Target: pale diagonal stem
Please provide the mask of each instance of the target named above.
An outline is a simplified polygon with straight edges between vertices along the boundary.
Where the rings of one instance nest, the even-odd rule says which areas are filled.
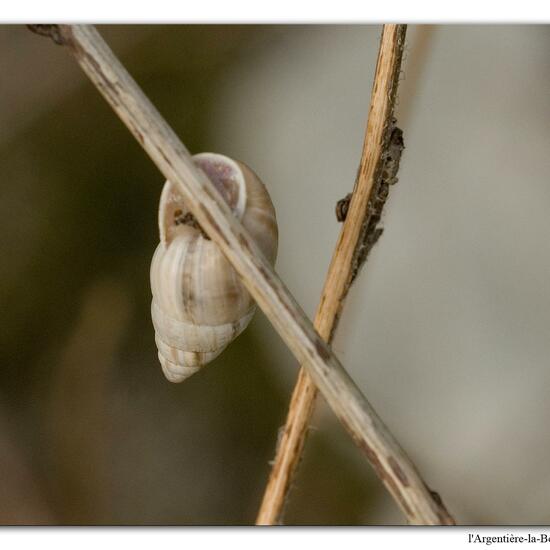
[[[93,26],[85,25],[50,25],[50,35],[56,42],[67,46],[75,56],[81,67],[167,179],[177,185],[189,209],[203,229],[220,248],[239,275],[247,288],[299,362],[306,367],[330,406],[369,461],[411,523],[426,524],[448,524],[454,522],[443,505],[428,489],[414,466],[325,342],[317,334],[307,317],[239,221],[233,216],[228,206],[205,175],[196,169],[188,151],[106,44]],[[48,30],[42,25],[39,30],[44,34]]]

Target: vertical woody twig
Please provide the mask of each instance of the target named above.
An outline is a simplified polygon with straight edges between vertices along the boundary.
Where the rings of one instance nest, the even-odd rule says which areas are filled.
[[[428,489],[414,466],[325,342],[319,336],[308,319],[242,225],[232,214],[228,206],[205,175],[195,167],[188,151],[93,27],[88,25],[54,25],[38,27],[41,34],[48,34],[58,42],[68,47],[90,79],[167,179],[177,186],[183,197],[189,210],[206,233],[220,248],[241,278],[247,288],[299,362],[307,368],[315,383],[332,409],[361,449],[411,523],[434,524],[448,524],[454,522],[443,505]]]
[[[362,265],[370,249],[382,231],[377,227],[390,184],[395,182],[403,143],[401,131],[395,127],[393,115],[406,31],[406,25],[385,25],[382,33],[362,154],[353,194],[339,202],[336,213],[341,221],[345,220],[331,261],[314,321],[314,325],[320,336],[329,344],[332,340],[348,290]],[[280,521],[291,483],[301,457],[309,424],[313,411],[318,390],[307,371],[301,368],[291,400],[285,427],[281,437],[257,519],[257,524],[270,525]]]

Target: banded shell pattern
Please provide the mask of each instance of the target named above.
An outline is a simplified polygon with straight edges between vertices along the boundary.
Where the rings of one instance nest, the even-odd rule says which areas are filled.
[[[152,294],[152,316],[159,359],[166,378],[173,382],[181,382],[219,355],[227,345],[246,328],[255,311],[255,303],[238,276],[217,245],[206,236],[188,211],[175,185],[166,181],[161,196],[159,210],[160,242],[153,256],[150,273]],[[274,208],[265,186],[251,169],[244,164],[219,154],[203,153],[193,157],[196,166],[207,175],[270,262],[274,264],[277,253],[278,233]]]

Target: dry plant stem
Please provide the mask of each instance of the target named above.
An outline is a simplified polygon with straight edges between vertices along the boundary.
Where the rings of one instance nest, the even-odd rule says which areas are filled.
[[[336,328],[346,294],[365,256],[360,254],[360,249],[364,246],[366,225],[371,211],[369,200],[383,169],[384,159],[393,126],[393,113],[406,31],[406,25],[385,25],[382,33],[366,131],[358,174],[346,217],[328,271],[319,305],[314,320],[314,326],[321,337],[330,343]],[[291,485],[301,457],[318,390],[306,370],[301,368],[291,400],[285,426],[280,439],[257,519],[257,525],[272,525],[280,522]]]
[[[256,301],[300,363],[305,366],[330,406],[367,457],[411,523],[434,524],[453,523],[445,509],[426,486],[413,465],[324,341],[318,335],[302,310],[270,266],[241,224],[233,215],[211,182],[195,168],[188,151],[114,55],[92,25],[60,25],[55,28],[63,44],[68,46],[85,72],[167,179],[177,185],[190,211],[212,240],[216,242],[233,266]]]

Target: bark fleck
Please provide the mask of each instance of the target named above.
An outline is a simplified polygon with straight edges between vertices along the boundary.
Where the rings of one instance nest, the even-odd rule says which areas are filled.
[[[393,118],[387,132],[387,142],[383,149],[380,162],[380,167],[377,171],[373,188],[367,206],[367,213],[358,246],[356,250],[351,276],[348,287],[352,284],[366,260],[369,253],[380,237],[384,229],[380,225],[383,209],[389,194],[390,186],[394,185],[398,180],[397,176],[402,152],[404,148],[403,131],[396,126],[396,119]],[[346,219],[352,194],[350,193],[336,204],[336,216],[338,221],[342,222]]]

